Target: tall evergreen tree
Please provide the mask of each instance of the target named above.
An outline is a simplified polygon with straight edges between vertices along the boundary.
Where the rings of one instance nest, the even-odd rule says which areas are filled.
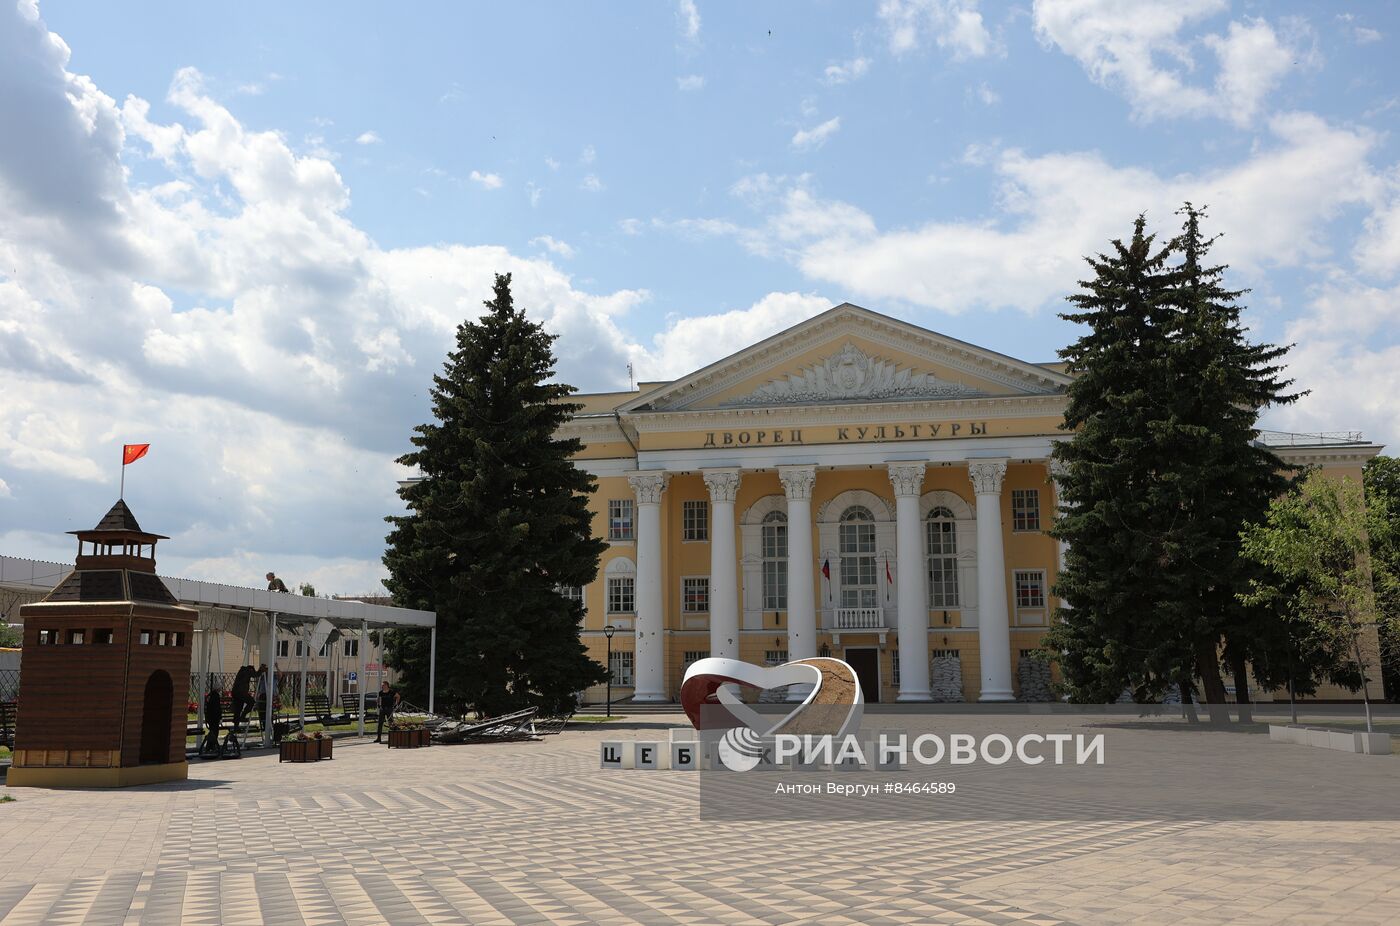
[[[1058,661],[1072,700],[1095,702],[1115,701],[1125,687],[1159,690],[1179,672],[1185,657],[1170,614],[1162,609],[1178,532],[1172,494],[1163,477],[1156,428],[1168,413],[1170,375],[1168,333],[1172,308],[1168,262],[1172,248],[1157,246],[1140,215],[1128,243],[1114,239],[1112,252],[1086,259],[1094,273],[1068,301],[1077,309],[1061,317],[1088,327],[1086,333],[1059,353],[1072,376],[1064,425],[1074,436],[1055,448],[1063,510],[1052,533],[1070,545],[1055,590],[1065,604],[1044,645]]]
[[[1187,202],[1178,214],[1184,216],[1182,232],[1172,245],[1182,255],[1170,281],[1174,311],[1170,341],[1171,400],[1160,433],[1160,454],[1176,492],[1175,508],[1181,515],[1183,545],[1170,573],[1179,635],[1191,644],[1208,703],[1225,703],[1219,655],[1222,651],[1234,681],[1236,699],[1243,705],[1249,698],[1245,664],[1254,662],[1257,677],[1265,667],[1307,669],[1306,651],[1284,652],[1289,634],[1280,632],[1282,615],[1261,607],[1243,604],[1241,597],[1260,567],[1241,555],[1241,529],[1264,518],[1272,501],[1290,487],[1289,467],[1258,440],[1257,419],[1265,408],[1297,401],[1282,373],[1287,347],[1249,343],[1241,319],[1243,290],[1228,290],[1223,281],[1227,266],[1210,264],[1207,257],[1216,239],[1201,233],[1202,210]]]
[[[556,432],[581,405],[567,401],[574,388],[554,381],[553,337],[514,306],[508,275],[496,275],[494,293],[481,320],[459,325],[455,345],[431,391],[434,421],[414,428],[413,450],[398,459],[423,477],[399,489],[409,514],[386,519],[393,525],[384,562],[391,576],[384,582],[399,605],[434,610],[438,618],[437,696],[448,711],[478,710],[491,715],[533,703],[550,712],[574,707],[575,693],[606,678],[606,669],[589,659],[579,638],[581,606],[560,593],[561,586],[583,586],[594,580],[605,543],[592,537],[587,497],[596,487],[593,478],[570,461],[582,442],[556,437]],[[388,663],[402,670],[409,695],[427,691],[428,645],[422,633],[400,632],[389,635]]]
[[[1240,320],[1240,292],[1224,288],[1224,268],[1206,261],[1212,242],[1200,230],[1201,211],[1187,203],[1182,234],[1156,250],[1140,216],[1130,246],[1115,242],[1116,255],[1089,261],[1097,276],[1069,301],[1081,310],[1063,317],[1088,326],[1089,332],[1061,353],[1073,375],[1065,424],[1075,435],[1055,449],[1067,511],[1053,532],[1070,546],[1056,590],[1067,605],[1046,641],[1059,660],[1072,698],[1109,701],[1127,686],[1139,698],[1154,698],[1174,681],[1188,698],[1198,676],[1219,718],[1226,696],[1220,669],[1221,646],[1243,694],[1246,662],[1281,668],[1312,650],[1284,645],[1289,635],[1267,607],[1243,604],[1239,596],[1259,567],[1240,556],[1240,530],[1263,516],[1271,499],[1289,487],[1284,464],[1257,440],[1256,420],[1262,408],[1295,400],[1280,376],[1284,348],[1249,343]]]

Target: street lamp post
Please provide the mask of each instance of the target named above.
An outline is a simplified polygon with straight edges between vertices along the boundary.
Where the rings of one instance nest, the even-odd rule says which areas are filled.
[[[613,625],[607,624],[603,629],[604,634],[607,641],[607,676],[606,715],[609,719],[611,715],[611,691],[613,672],[611,661],[611,641],[616,629]]]

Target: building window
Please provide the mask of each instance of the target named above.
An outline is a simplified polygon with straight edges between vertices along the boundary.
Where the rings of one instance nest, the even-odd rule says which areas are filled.
[[[683,654],[683,668],[687,668],[692,664],[703,659],[709,658],[710,654],[709,651],[685,651]]]
[[[174,647],[181,647],[183,644],[183,634],[180,632],[175,632],[171,634],[170,641],[170,645]]]
[[[1040,531],[1040,506],[1038,489],[1013,489],[1012,494],[1012,518],[1014,531]]]
[[[614,499],[609,501],[609,515],[608,540],[613,541],[630,541],[635,539],[634,516],[634,501],[630,499]]]
[[[683,541],[707,541],[709,537],[709,509],[708,502],[703,500],[688,500],[683,502],[682,518],[683,536]]]
[[[1017,609],[1039,609],[1045,607],[1044,585],[1045,581],[1044,572],[1040,570],[1015,570],[1014,575],[1014,584],[1016,604]]]
[[[616,651],[610,655],[610,667],[612,675],[612,684],[616,686],[629,687],[634,685],[633,669],[634,665],[634,654],[629,651]]]
[[[343,640],[343,656],[348,657],[358,657],[359,653],[359,638],[347,638]]]
[[[872,608],[878,606],[878,592],[875,551],[876,547],[874,518],[868,508],[853,505],[842,514],[839,526],[839,541],[841,593],[840,607],[845,608]]]
[[[58,643],[59,638],[57,630],[42,629],[38,631],[38,645],[53,645]]]
[[[110,645],[113,641],[113,630],[109,628],[94,629],[94,645]]]
[[[607,614],[630,614],[635,612],[635,579],[630,576],[620,576],[607,578]]]
[[[952,511],[943,505],[931,509],[926,524],[926,544],[929,608],[959,608],[957,558],[956,521]]]
[[[167,632],[163,631],[159,631],[156,635],[156,646],[167,646]]]
[[[787,581],[788,577],[787,562],[788,550],[787,517],[783,511],[771,511],[764,517],[761,527],[761,537],[763,610],[780,611],[787,609]]]
[[[765,665],[779,665],[788,662],[788,650],[773,650],[771,651],[765,651],[764,660]]]
[[[148,630],[141,630],[139,634],[139,645],[150,645],[152,638],[152,631]]]
[[[320,646],[317,653],[317,658],[327,658],[329,651],[329,642],[323,642]]]
[[[931,653],[931,658],[943,658],[960,659],[960,651],[956,649],[934,649]]]
[[[556,591],[567,601],[578,603],[580,609],[580,613],[586,613],[586,607],[584,603],[584,591],[582,586],[572,585],[562,585],[556,587]]]
[[[68,637],[67,641],[69,644],[80,645],[84,643],[85,634],[83,630],[80,629],[68,630]]]
[[[684,577],[682,581],[682,612],[687,613],[709,613],[709,577]]]
[[[280,658],[285,658],[289,656],[290,641],[286,640],[277,641],[276,649],[277,655]]]
[[[900,683],[900,667],[899,652],[898,648],[891,649],[892,661],[891,684],[897,688]]]

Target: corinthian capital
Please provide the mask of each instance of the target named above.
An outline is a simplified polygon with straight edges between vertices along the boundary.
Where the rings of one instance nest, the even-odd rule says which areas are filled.
[[[1000,494],[1008,463],[1004,460],[985,460],[969,462],[969,475],[974,487],[975,493],[979,495],[988,494],[996,495]]]
[[[722,470],[702,470],[702,477],[708,489],[713,502],[734,502],[740,485],[740,471],[736,469],[724,469]]]
[[[662,471],[646,471],[633,473],[628,476],[628,480],[636,495],[639,504],[659,504],[670,479],[670,473]]]
[[[896,496],[921,496],[927,463],[922,462],[888,464],[888,474]]]
[[[778,467],[779,478],[782,485],[787,499],[792,500],[810,500],[815,481],[815,465],[806,466],[790,466]]]

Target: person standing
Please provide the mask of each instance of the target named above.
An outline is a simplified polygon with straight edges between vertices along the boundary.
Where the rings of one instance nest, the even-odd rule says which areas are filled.
[[[231,694],[233,713],[233,723],[235,730],[241,727],[254,703],[250,688],[252,679],[255,673],[254,667],[250,665],[241,666],[236,674],[232,685]]]
[[[400,700],[400,694],[386,681],[382,681],[378,699],[378,720],[375,743],[381,743],[385,722],[392,722],[392,717]]]
[[[223,709],[218,685],[211,681],[209,687],[205,702],[204,717],[208,730],[201,753],[207,755],[218,756],[220,750],[219,741],[219,731],[221,726]]]

